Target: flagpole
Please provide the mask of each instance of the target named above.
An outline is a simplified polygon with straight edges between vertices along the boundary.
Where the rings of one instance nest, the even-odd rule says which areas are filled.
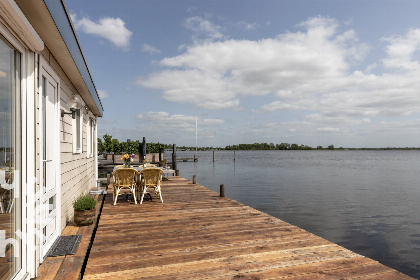
[[[198,119],[196,115],[196,157],[197,155],[197,151],[198,147],[197,149],[198,145],[197,147],[198,144],[197,137],[197,126],[198,128],[197,119]]]

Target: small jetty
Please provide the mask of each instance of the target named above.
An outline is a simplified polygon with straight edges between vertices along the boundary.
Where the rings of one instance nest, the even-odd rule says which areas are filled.
[[[175,160],[185,162],[191,161],[195,161],[194,162],[198,161],[198,158],[194,157],[195,158],[178,158]]]
[[[256,210],[229,198],[223,198],[217,193],[181,177],[169,177],[162,186],[163,204],[157,199],[150,201],[144,201],[142,205],[135,205],[133,201],[119,199],[116,206],[112,206],[112,187],[108,189],[95,236],[84,272],[83,279],[87,280],[112,279],[225,279],[294,279],[415,279],[383,265],[376,261],[360,255],[274,217]]]

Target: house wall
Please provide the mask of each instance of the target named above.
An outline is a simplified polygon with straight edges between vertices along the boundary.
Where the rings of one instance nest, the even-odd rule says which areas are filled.
[[[96,119],[90,111],[83,108],[83,130],[83,149],[81,153],[73,153],[73,137],[72,120],[71,115],[65,115],[60,121],[60,155],[61,161],[60,165],[61,173],[61,231],[72,220],[74,212],[73,213],[72,203],[77,197],[83,194],[87,194],[91,189],[96,187],[96,173],[95,154],[92,158],[87,156],[87,135],[89,118]],[[78,93],[69,79],[46,46],[41,54],[42,56],[49,64],[60,78],[60,107],[66,112],[70,111],[72,95]],[[37,176],[40,176],[39,171],[39,149],[37,155]],[[37,120],[38,132],[37,139],[39,142],[40,124]],[[37,104],[37,116],[39,120],[39,104]],[[37,191],[41,187],[37,184]],[[37,99],[39,103],[39,91]]]
[[[64,229],[66,225],[73,217],[72,203],[79,195],[88,193],[89,189],[96,188],[97,169],[96,154],[96,142],[94,140],[93,155],[87,155],[87,143],[89,127],[89,120],[93,119],[96,125],[96,118],[91,111],[98,115],[102,115],[102,108],[96,108],[100,102],[97,95],[92,97],[92,91],[86,87],[86,79],[92,78],[79,74],[80,63],[76,65],[73,56],[67,52],[68,48],[50,15],[49,11],[45,6],[45,1],[7,0],[0,0],[0,33],[10,45],[20,53],[20,76],[18,89],[12,92],[14,99],[20,107],[16,116],[17,129],[14,136],[22,141],[17,146],[17,153],[21,152],[21,157],[16,165],[15,174],[15,193],[16,197],[13,216],[16,220],[15,225],[21,225],[22,228],[6,225],[8,230],[15,231],[18,243],[22,253],[16,264],[22,265],[14,267],[17,273],[14,279],[27,279],[36,277],[39,265],[42,261],[44,250],[47,246],[42,246],[41,212],[45,214],[48,204],[41,205],[42,153],[43,147],[42,134],[41,97],[40,86],[42,82],[40,78],[41,68],[45,66],[49,75],[53,72],[53,80],[59,83],[58,95],[60,99],[56,109],[60,128],[57,136],[59,156],[58,181],[60,186],[56,199],[59,210],[57,214],[61,222],[50,241]],[[68,113],[73,94],[79,94],[86,97],[91,108],[83,107],[82,144],[83,148],[81,153],[73,153],[73,121],[70,114],[60,118],[59,109],[63,109]],[[14,266],[14,260],[7,260],[9,268]],[[90,80],[94,93],[97,94],[92,80]],[[53,0],[48,2],[54,4],[61,2]],[[56,59],[49,48],[57,55]],[[83,65],[86,72],[87,66]],[[93,136],[97,133],[94,129]],[[83,57],[80,51],[79,56]]]

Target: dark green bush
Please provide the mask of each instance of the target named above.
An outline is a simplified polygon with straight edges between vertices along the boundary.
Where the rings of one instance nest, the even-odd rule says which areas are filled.
[[[88,195],[84,195],[79,197],[73,202],[73,206],[74,210],[79,211],[89,210],[94,209],[97,203],[97,202],[92,196]]]

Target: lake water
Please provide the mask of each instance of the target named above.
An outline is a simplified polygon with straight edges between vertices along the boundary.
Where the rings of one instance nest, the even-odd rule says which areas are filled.
[[[198,162],[177,162],[182,177],[192,180],[192,176],[196,174],[198,183],[215,191],[219,191],[220,184],[224,184],[226,196],[297,226],[358,253],[371,258],[420,280],[420,151],[236,151],[234,160],[234,151],[215,151],[213,163],[213,152],[198,152]],[[177,158],[193,157],[195,152],[178,152]],[[171,153],[167,153],[165,158],[170,158]]]

